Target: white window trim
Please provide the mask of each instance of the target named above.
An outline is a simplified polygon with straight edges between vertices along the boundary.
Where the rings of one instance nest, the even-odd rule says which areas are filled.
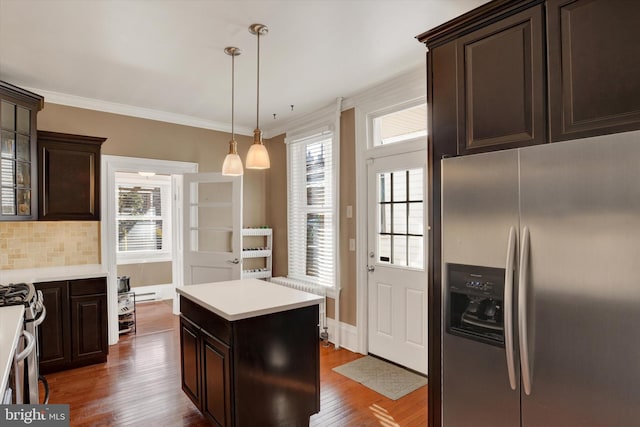
[[[338,215],[336,191],[337,191],[336,181],[340,178],[337,176],[338,170],[334,162],[336,155],[335,151],[337,149],[333,132],[327,130],[307,137],[286,141],[287,145],[287,175],[289,178],[287,183],[288,203],[288,214],[289,239],[288,243],[289,257],[289,278],[295,280],[306,283],[310,283],[330,289],[335,289],[339,279],[336,273],[336,267],[337,258],[335,248],[337,247],[338,223],[337,215]],[[329,286],[322,284],[317,278],[305,275],[292,274],[292,262],[295,262],[292,254],[296,253],[295,248],[300,246],[299,242],[294,241],[291,237],[296,234],[291,230],[292,225],[291,216],[292,207],[290,204],[292,201],[293,184],[291,180],[295,160],[301,160],[293,158],[291,151],[292,147],[300,145],[306,146],[327,140],[331,140],[331,174],[332,182],[328,184],[331,186],[331,207],[329,210],[331,214],[332,245],[334,249],[332,258],[333,270],[332,284]],[[307,208],[306,213],[316,210],[314,208]],[[298,194],[297,198],[304,199],[304,194]],[[301,189],[307,186],[300,186]]]
[[[164,224],[168,224],[168,233],[164,232],[167,227],[163,227],[163,250],[120,252],[116,246],[117,265],[150,263],[157,262],[169,262],[173,260],[172,243],[173,227],[172,208],[172,184],[170,176],[163,176],[143,177],[139,175],[125,172],[118,172],[116,175],[116,200],[118,200],[118,185],[122,183],[137,185],[146,185],[157,186],[161,188],[161,194],[163,210],[162,220]],[[118,219],[117,210],[116,212],[116,222]],[[116,237],[118,231],[116,226]]]
[[[322,135],[332,134],[332,164],[334,204],[333,209],[333,221],[334,233],[333,237],[334,255],[334,275],[333,286],[321,286],[325,291],[327,296],[335,299],[336,321],[339,321],[340,279],[340,259],[338,255],[340,253],[339,234],[340,222],[339,218],[340,194],[340,123],[342,107],[342,98],[337,98],[335,106],[331,105],[306,116],[297,123],[297,127],[286,131],[285,142],[287,149],[287,193],[289,193],[291,170],[291,157],[288,152],[290,144]],[[300,281],[302,285],[310,283],[294,278],[289,278],[295,281]],[[287,223],[289,228],[289,220],[287,211]],[[335,344],[339,348],[339,340]]]

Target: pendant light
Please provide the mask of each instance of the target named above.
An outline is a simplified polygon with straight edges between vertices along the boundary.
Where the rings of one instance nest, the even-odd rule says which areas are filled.
[[[232,101],[231,106],[231,139],[229,143],[229,152],[225,158],[222,168],[222,175],[233,176],[238,176],[243,175],[243,168],[241,159],[237,152],[237,142],[235,141],[234,122],[234,101],[235,71],[234,67],[235,63],[235,57],[241,54],[241,50],[236,47],[225,47],[224,52],[232,57],[232,84],[231,97]]]
[[[260,60],[260,36],[268,34],[268,27],[262,24],[252,24],[249,28],[249,32],[257,36],[257,90],[256,127],[254,131],[254,140],[247,155],[246,166],[249,169],[266,169],[270,167],[270,162],[268,153],[262,139],[262,132],[259,127],[259,88]]]

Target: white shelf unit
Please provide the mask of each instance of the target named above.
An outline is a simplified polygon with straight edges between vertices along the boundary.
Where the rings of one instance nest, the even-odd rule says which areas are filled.
[[[243,228],[242,232],[243,240],[243,245],[242,256],[243,260],[248,259],[253,259],[264,258],[264,266],[256,268],[246,268],[244,261],[243,262],[242,278],[270,279],[272,276],[272,257],[273,241],[271,228]],[[255,245],[247,245],[244,240],[245,237],[263,237],[262,243]],[[252,239],[253,242],[258,239]]]

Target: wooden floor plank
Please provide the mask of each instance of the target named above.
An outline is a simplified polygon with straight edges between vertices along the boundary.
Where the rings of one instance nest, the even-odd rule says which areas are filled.
[[[51,389],[50,403],[65,403],[70,405],[71,425],[80,427],[89,426],[151,426],[155,427],[200,426],[210,426],[208,422],[181,390],[180,379],[179,336],[179,318],[171,313],[171,306],[165,302],[142,303],[137,306],[137,334],[122,335],[118,345],[112,346],[106,363],[46,375]],[[335,350],[333,346],[324,347],[319,343],[321,359],[321,411],[310,418],[310,427],[350,427],[354,426],[411,427],[425,426],[427,422],[427,386],[423,387],[396,401],[387,398],[333,371],[334,367],[355,360],[363,356],[343,349]]]

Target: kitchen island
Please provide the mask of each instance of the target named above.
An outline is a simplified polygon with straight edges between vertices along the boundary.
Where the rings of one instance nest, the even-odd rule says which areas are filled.
[[[254,279],[231,281],[187,286],[176,289],[180,296],[181,317],[180,322],[182,389],[195,404],[214,424],[222,426],[293,426],[308,425],[310,416],[320,411],[319,344],[318,313],[323,297]]]

